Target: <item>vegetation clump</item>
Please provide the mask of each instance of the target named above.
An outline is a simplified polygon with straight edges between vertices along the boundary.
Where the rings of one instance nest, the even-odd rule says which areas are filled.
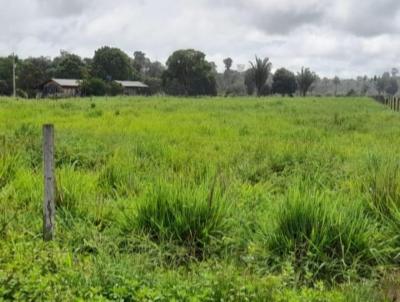
[[[273,255],[278,256],[281,260],[286,258],[290,260],[300,280],[311,282],[318,280],[324,280],[330,282],[340,282],[352,279],[354,273],[361,277],[368,277],[372,267],[377,264],[377,259],[371,250],[376,247],[376,243],[370,222],[362,211],[362,207],[355,205],[345,208],[337,205],[343,204],[341,200],[336,200],[335,204],[330,203],[325,196],[314,191],[293,190],[286,201],[282,204],[276,216],[276,225],[271,235],[267,236],[267,244]]]
[[[210,244],[214,241],[222,239],[226,233],[229,223],[226,202],[222,193],[215,183],[210,186],[206,184],[196,185],[192,183],[186,183],[182,181],[177,181],[172,184],[161,182],[149,191],[144,201],[139,204],[137,212],[136,222],[140,230],[149,235],[151,239],[160,242],[169,242],[183,246],[188,248],[189,255],[194,258],[203,259]]]

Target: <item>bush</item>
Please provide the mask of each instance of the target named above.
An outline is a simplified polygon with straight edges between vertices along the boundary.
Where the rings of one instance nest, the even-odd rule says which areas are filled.
[[[204,258],[207,246],[215,239],[219,239],[223,237],[228,226],[227,217],[227,207],[222,193],[214,184],[210,186],[205,183],[198,185],[186,183],[179,181],[171,184],[161,182],[149,191],[145,199],[138,205],[137,214],[137,225],[140,230],[149,235],[151,239],[157,242],[169,242],[188,248],[189,256],[197,258]]]
[[[107,84],[107,95],[113,96],[122,95],[124,90],[123,89],[122,85],[114,81],[112,81]]]
[[[90,79],[86,79],[81,82],[80,87],[81,91],[84,96],[103,96],[106,94],[107,90],[107,84],[102,80],[98,78],[88,78]]]

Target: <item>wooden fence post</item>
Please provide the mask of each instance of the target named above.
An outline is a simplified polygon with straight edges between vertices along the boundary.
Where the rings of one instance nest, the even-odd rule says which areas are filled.
[[[45,124],[47,125],[43,125],[43,145],[44,179],[44,192],[43,215],[43,237],[44,241],[50,241],[54,239],[55,227],[55,177],[54,172],[55,168],[54,159],[54,126],[50,124]]]

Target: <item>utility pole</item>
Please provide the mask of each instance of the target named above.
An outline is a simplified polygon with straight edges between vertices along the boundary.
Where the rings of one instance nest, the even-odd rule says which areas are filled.
[[[13,52],[13,97],[16,98],[16,68],[15,55]]]

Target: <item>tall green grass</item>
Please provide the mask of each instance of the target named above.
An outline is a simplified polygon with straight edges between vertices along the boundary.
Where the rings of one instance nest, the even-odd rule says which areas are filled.
[[[366,165],[366,171],[364,178],[362,178],[364,189],[368,196],[367,200],[369,212],[379,219],[382,230],[382,235],[386,245],[389,261],[390,262],[400,263],[400,159],[394,154],[384,155],[379,156],[375,155],[371,155],[367,158]]]
[[[278,257],[282,261],[289,260],[292,264],[300,281],[311,282],[318,280],[324,280],[330,282],[340,282],[350,280],[354,277],[368,277],[371,272],[371,268],[379,262],[372,249],[376,248],[376,241],[374,241],[373,224],[364,214],[361,206],[356,202],[345,207],[343,205],[347,203],[339,198],[328,198],[325,194],[311,189],[313,185],[309,184],[305,187],[291,189],[286,200],[282,204],[275,218],[275,226],[270,234],[265,234],[267,247],[272,253],[273,257]]]
[[[399,265],[399,172],[400,132],[398,115],[365,98],[298,98],[135,98],[105,99],[18,101],[0,99],[0,137],[5,137],[0,164],[0,300],[131,301],[385,301],[380,288],[381,276],[392,272]],[[45,123],[55,123],[57,192],[56,241],[49,243],[41,241],[43,189],[41,125]],[[364,159],[367,153],[376,154],[378,160]]]
[[[137,207],[137,214],[135,218],[135,222],[140,231],[144,232],[153,240],[157,242],[168,242],[186,247],[190,257],[201,259],[206,256],[210,244],[222,239],[228,230],[229,226],[228,205],[219,187],[215,182],[210,183],[196,184],[182,179],[178,179],[172,183],[161,181],[151,188],[144,198]]]

